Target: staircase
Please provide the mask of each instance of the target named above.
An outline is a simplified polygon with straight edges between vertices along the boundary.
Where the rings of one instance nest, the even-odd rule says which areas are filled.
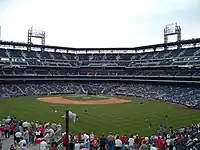
[[[84,93],[86,93],[86,92],[82,85],[81,84],[81,88]]]
[[[140,61],[141,60],[146,57],[148,53],[144,54],[140,57]]]
[[[178,57],[181,57],[183,54],[184,56],[184,54],[186,50],[186,49],[182,51],[178,54],[177,58]]]
[[[168,57],[172,52],[173,51],[170,51],[164,55],[164,58]]]
[[[68,60],[66,56],[62,53],[62,57],[66,60]]]

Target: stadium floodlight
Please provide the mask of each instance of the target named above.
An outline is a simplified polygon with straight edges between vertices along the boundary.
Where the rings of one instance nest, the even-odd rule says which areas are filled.
[[[165,34],[170,35],[170,34],[174,34],[175,32],[175,24],[173,23],[171,24],[166,25],[165,32]]]
[[[32,28],[28,30],[28,43],[29,45],[34,44],[32,42],[32,38],[37,38],[41,39],[41,45],[45,45],[45,32],[42,30],[44,29],[42,29],[31,27]],[[28,51],[29,50],[32,48],[28,47]]]
[[[167,24],[164,29],[164,43],[167,44],[168,42],[168,36],[173,35],[177,35],[177,42],[180,42],[181,40],[181,29],[180,25],[179,25],[176,23],[170,23],[172,24]],[[182,47],[180,46],[182,45],[178,45],[178,48]]]
[[[32,35],[32,37],[40,38],[44,37],[43,36],[44,31],[41,29],[36,28],[32,27],[31,28],[32,33],[31,31]]]

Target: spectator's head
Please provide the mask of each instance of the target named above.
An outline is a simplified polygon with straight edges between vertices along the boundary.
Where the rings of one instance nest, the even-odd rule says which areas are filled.
[[[58,146],[57,142],[53,142],[52,144],[52,148],[57,148]]]
[[[147,141],[145,139],[142,144],[147,144]]]

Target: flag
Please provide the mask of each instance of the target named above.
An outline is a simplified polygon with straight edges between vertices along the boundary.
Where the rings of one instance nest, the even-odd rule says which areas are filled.
[[[70,111],[69,110],[69,114],[67,115],[69,115],[69,119],[73,121],[75,123],[77,119],[77,117],[76,113],[74,113]],[[67,116],[65,114],[61,117],[65,118]]]

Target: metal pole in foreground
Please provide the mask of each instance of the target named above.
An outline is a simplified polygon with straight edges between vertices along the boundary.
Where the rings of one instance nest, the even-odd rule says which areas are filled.
[[[69,133],[69,110],[66,110],[66,150],[69,150],[69,135],[68,137]]]

